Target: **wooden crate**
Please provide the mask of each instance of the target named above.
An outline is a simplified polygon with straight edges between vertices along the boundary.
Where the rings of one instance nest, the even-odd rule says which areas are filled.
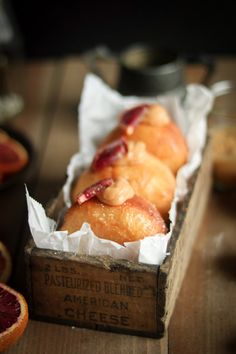
[[[151,337],[162,337],[166,331],[175,303],[191,254],[191,250],[203,215],[211,184],[211,158],[209,146],[205,150],[203,161],[199,169],[189,181],[189,191],[184,199],[178,206],[178,217],[168,249],[170,254],[161,266],[156,266],[112,259],[108,257],[79,256],[74,254],[37,248],[32,240],[28,244],[25,251],[28,273],[28,283],[30,310],[33,318],[80,327]],[[54,207],[54,212],[61,207],[61,198],[58,198]]]

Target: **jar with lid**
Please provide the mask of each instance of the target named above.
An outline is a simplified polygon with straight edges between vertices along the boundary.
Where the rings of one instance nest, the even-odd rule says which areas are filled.
[[[213,108],[209,116],[209,133],[211,142],[213,161],[213,169],[214,183],[217,188],[222,190],[236,188],[236,82],[230,81],[221,81],[212,85],[211,89],[215,97]]]

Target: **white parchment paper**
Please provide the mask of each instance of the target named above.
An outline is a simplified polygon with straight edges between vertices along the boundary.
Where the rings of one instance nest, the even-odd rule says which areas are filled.
[[[102,239],[94,234],[90,226],[85,222],[79,231],[69,235],[67,231],[56,231],[56,222],[48,218],[42,206],[26,193],[28,209],[28,219],[31,232],[37,247],[42,248],[92,255],[109,255],[117,259],[127,259],[150,264],[161,264],[166,256],[167,245],[172,233],[176,218],[176,203],[183,198],[187,191],[187,180],[200,165],[207,132],[207,115],[213,105],[213,95],[206,87],[194,84],[186,86],[186,96],[182,102],[178,96],[160,96],[155,99],[132,97],[124,97],[109,87],[100,79],[92,74],[88,74],[85,79],[79,110],[79,126],[80,152],[72,157],[67,170],[67,180],[63,188],[65,203],[68,208],[71,204],[70,197],[71,183],[81,171],[89,165],[95,153],[97,144],[101,139],[117,125],[117,118],[123,110],[142,102],[158,102],[165,106],[173,119],[179,126],[186,137],[189,149],[189,160],[177,173],[177,186],[169,214],[171,223],[169,232],[165,235],[158,234],[139,241],[126,243],[122,246],[114,242]]]

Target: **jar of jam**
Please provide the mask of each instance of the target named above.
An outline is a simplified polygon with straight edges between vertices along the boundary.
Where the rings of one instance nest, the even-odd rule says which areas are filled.
[[[236,188],[236,82],[230,81],[222,81],[214,84],[211,88],[215,98],[213,109],[209,117],[209,131],[211,142],[213,161],[213,173],[215,186],[219,189],[223,189]]]

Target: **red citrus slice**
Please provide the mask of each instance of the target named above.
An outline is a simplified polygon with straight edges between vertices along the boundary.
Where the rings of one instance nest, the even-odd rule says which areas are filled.
[[[143,120],[144,116],[148,110],[150,106],[149,104],[143,104],[138,106],[137,106],[126,111],[122,114],[121,119],[121,126],[125,131],[128,134],[126,135],[131,135],[133,132],[136,126]]]
[[[0,241],[0,282],[5,283],[7,282],[10,276],[12,267],[11,257],[7,249],[4,244]]]
[[[126,141],[122,136],[121,138],[114,141],[98,150],[96,154],[92,163],[92,170],[97,171],[98,171],[108,166],[111,166],[114,162],[118,160],[128,152],[128,146]]]
[[[0,141],[0,173],[3,174],[9,174],[14,173],[19,171],[27,164],[28,160],[28,154],[26,150],[21,143],[17,142],[15,139],[10,138],[4,141]]]
[[[111,178],[107,178],[102,180],[101,180],[87,188],[77,196],[77,201],[79,205],[83,204],[83,203],[92,198],[105,189],[113,184],[113,180]]]
[[[4,284],[0,283],[0,352],[5,350],[19,339],[23,333],[27,325],[28,321],[28,307],[26,302],[24,298],[21,294],[9,287]]]

